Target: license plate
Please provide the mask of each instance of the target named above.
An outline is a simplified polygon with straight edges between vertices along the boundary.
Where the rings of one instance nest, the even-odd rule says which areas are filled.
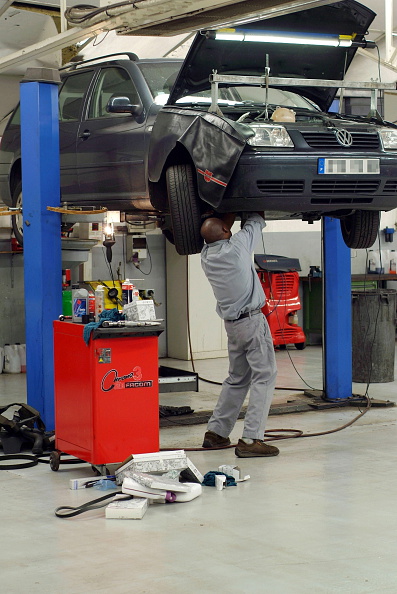
[[[347,174],[380,174],[380,159],[341,159],[319,158],[318,161],[318,174],[338,174],[342,175]]]

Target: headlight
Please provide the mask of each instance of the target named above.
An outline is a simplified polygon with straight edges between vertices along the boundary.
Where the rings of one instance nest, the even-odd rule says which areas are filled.
[[[267,147],[272,147],[293,148],[294,146],[289,134],[283,126],[276,126],[264,124],[250,125],[256,135],[252,137],[247,141],[249,145]]]
[[[381,129],[380,131],[379,129],[380,136],[382,140],[383,148],[386,149],[397,150],[397,130],[385,129]]]

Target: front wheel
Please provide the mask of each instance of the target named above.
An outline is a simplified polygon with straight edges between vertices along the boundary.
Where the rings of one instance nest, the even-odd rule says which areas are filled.
[[[200,252],[204,243],[200,233],[201,223],[201,219],[200,202],[193,174],[193,170],[190,164],[182,164],[169,167],[166,172],[167,189],[170,213],[172,224],[174,241],[176,250],[180,255],[188,255]]]
[[[15,237],[20,245],[23,245],[23,216],[22,209],[20,213],[12,216],[12,226]],[[13,193],[12,198],[12,202],[13,208],[22,208],[22,182],[20,181],[16,186]]]
[[[370,211],[358,210],[353,213],[340,219],[341,230],[344,241],[347,246],[352,249],[363,249],[370,248],[374,243],[377,237],[380,223],[380,213],[377,211]]]
[[[306,342],[302,342],[304,343],[295,343],[295,346],[297,350],[304,350],[306,347]]]

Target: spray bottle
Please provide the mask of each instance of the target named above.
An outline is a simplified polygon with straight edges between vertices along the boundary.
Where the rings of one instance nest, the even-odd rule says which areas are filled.
[[[96,287],[95,292],[95,321],[97,322],[99,321],[99,317],[102,311],[104,311],[105,307],[105,287],[100,284]]]

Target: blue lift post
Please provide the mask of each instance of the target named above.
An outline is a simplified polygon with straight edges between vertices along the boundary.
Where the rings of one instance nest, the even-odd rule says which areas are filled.
[[[27,403],[38,410],[48,430],[54,430],[54,372],[53,349],[53,322],[62,312],[62,301],[61,218],[59,213],[48,211],[47,206],[60,206],[59,128],[58,113],[58,94],[59,74],[57,70],[46,68],[32,68],[27,70],[25,77],[20,87],[21,137],[23,205],[25,315],[26,327]]]
[[[339,220],[328,217],[323,217],[323,302],[324,322],[323,326],[324,362],[324,395],[326,400],[345,400],[352,396],[352,324],[351,301],[351,259],[350,250],[345,244],[342,237]]]

